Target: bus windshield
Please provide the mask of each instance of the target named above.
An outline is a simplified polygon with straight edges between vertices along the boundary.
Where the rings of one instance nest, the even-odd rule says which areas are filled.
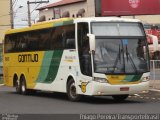
[[[99,23],[95,22],[97,23],[92,23],[92,33],[97,36],[143,36],[145,35],[144,30],[141,24],[139,23],[109,23],[111,22],[107,23]]]
[[[96,50],[94,56],[94,65],[95,71],[96,73],[115,74],[141,74],[149,71],[148,47],[147,44],[146,39],[143,28],[137,23],[111,23],[111,25],[108,23],[93,23],[92,26],[92,33],[96,35]]]

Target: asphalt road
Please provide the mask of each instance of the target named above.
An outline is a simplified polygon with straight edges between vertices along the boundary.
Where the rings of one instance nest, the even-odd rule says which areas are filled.
[[[6,87],[4,86],[0,86],[0,113],[22,114],[68,114],[97,113],[105,113],[103,114],[115,113],[160,113],[160,92],[152,92],[134,95],[135,96],[131,96],[124,102],[116,102],[110,97],[85,97],[82,101],[78,102],[74,102],[68,101],[67,97],[65,94],[57,93],[49,93],[39,92],[35,94],[26,96],[15,93],[13,88]]]

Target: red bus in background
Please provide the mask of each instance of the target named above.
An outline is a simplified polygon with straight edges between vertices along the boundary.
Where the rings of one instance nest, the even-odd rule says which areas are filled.
[[[149,46],[150,58],[153,60],[160,60],[160,27],[153,25],[155,26],[151,25],[149,26],[151,27],[144,27],[147,35],[147,39]]]
[[[145,30],[147,34],[149,34],[157,36],[159,44],[160,44],[160,29],[147,29]],[[153,44],[153,40],[149,38],[148,37],[148,42],[149,44]]]

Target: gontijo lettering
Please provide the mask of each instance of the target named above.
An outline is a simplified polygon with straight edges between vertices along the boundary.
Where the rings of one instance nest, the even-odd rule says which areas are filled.
[[[21,54],[19,55],[18,56],[18,62],[38,62],[38,54]]]

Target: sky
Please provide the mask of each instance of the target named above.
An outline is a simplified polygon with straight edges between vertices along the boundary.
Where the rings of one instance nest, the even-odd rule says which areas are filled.
[[[14,22],[15,28],[17,28],[26,27],[28,24],[27,19],[28,21],[28,15],[27,2],[28,0],[17,0],[13,0],[14,17]],[[49,3],[37,4],[30,4],[31,12],[31,18],[32,20],[36,20],[37,21],[39,17],[39,12],[36,10],[34,9],[41,7],[41,6],[45,6],[45,5],[60,1],[61,0],[49,0]],[[46,1],[48,0],[29,0],[31,3],[33,1],[35,2],[36,1]],[[22,6],[24,7],[19,7]],[[32,22],[33,24],[33,21]]]

